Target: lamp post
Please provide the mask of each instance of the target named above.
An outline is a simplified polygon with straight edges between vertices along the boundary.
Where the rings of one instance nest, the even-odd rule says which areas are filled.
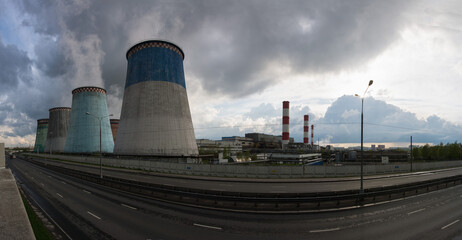
[[[370,80],[368,85],[362,97],[361,98],[362,105],[361,110],[361,155],[360,180],[360,194],[362,194],[364,193],[363,180],[363,161],[364,163],[363,154],[363,112],[364,100],[365,94],[366,94],[369,87],[373,84],[373,80]],[[355,96],[360,97],[358,94],[355,94]]]
[[[113,114],[111,114],[107,116],[97,116],[90,114],[92,113],[86,112],[86,116],[87,115],[97,118],[99,121],[99,149],[100,155],[99,153],[100,163],[100,178],[103,178],[102,173],[102,138],[101,134],[102,124],[102,119],[106,118],[107,117],[113,116]]]

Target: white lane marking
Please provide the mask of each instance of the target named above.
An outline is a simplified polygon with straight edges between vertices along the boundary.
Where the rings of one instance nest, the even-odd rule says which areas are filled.
[[[308,232],[313,233],[317,233],[326,232],[337,231],[341,229],[338,227],[337,228],[323,229],[315,230],[311,230]]]
[[[220,227],[206,225],[194,223],[193,225],[196,226],[206,228],[218,230],[222,230],[222,228]]]
[[[84,189],[82,191],[86,193],[90,194],[92,193]]]
[[[459,222],[459,219],[447,225],[442,227],[441,230],[443,230],[458,222]]]
[[[51,175],[48,175],[49,178],[52,178]]]
[[[417,210],[407,213],[407,215],[409,215],[422,211],[426,210],[426,208],[422,208],[422,209]]]
[[[63,198],[63,196],[61,194],[57,193],[56,193],[59,197]]]
[[[135,210],[137,210],[137,208],[131,206],[121,203],[122,206]]]
[[[61,182],[61,183],[66,184],[66,182],[62,181]]]
[[[39,183],[43,186],[45,185],[43,183]]]
[[[101,218],[94,214],[88,211],[87,212],[87,213],[96,218],[100,220],[101,220]]]

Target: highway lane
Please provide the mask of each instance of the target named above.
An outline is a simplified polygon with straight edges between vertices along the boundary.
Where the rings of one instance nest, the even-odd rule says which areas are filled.
[[[91,226],[117,239],[449,239],[462,238],[462,185],[406,199],[384,204],[357,209],[332,212],[284,215],[231,213],[186,207],[151,200],[112,190],[48,171],[21,160],[16,159],[9,161],[15,173],[24,175],[23,183],[31,188],[40,188],[47,193],[52,200],[66,206]],[[97,239],[102,235],[93,233],[86,237]],[[81,223],[73,227],[82,228]]]
[[[172,186],[221,191],[246,192],[257,193],[289,193],[320,192],[330,192],[346,190],[354,190],[359,189],[360,183],[358,177],[344,177],[335,179],[329,178],[328,180],[318,179],[281,179],[277,180],[273,179],[267,181],[260,179],[256,181],[245,179],[205,178],[189,177],[167,177],[149,173],[145,171],[128,170],[109,168],[104,168],[103,175],[126,179]],[[462,167],[450,169],[437,170],[407,174],[399,174],[379,176],[369,176],[365,177],[364,188],[383,187],[428,180],[458,175],[462,175]],[[46,160],[49,164],[53,164],[73,169],[99,174],[99,167],[69,163],[60,161]]]

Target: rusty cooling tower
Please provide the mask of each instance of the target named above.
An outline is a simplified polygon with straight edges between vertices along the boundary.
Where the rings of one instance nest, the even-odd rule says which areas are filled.
[[[49,119],[45,151],[50,153],[57,152],[64,152],[64,150],[69,123],[71,108],[67,107],[57,107],[49,109]]]
[[[126,55],[128,64],[125,88],[119,127],[114,149],[114,154],[143,155],[153,155],[186,156],[197,155],[198,153],[187,95],[183,66],[184,52],[177,46],[169,42],[154,40],[139,43],[130,48]]]
[[[115,142],[117,134],[119,123],[120,120],[118,119],[110,119],[111,130],[112,132],[114,142]]]

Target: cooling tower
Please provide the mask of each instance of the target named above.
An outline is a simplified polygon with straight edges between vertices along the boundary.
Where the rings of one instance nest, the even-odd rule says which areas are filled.
[[[179,47],[169,42],[153,40],[139,43],[130,48],[126,54],[128,65],[120,122],[114,149],[114,154],[145,155],[155,155],[184,156],[197,155],[198,153],[186,90],[183,66],[184,53]]]
[[[115,142],[117,134],[119,123],[120,120],[118,119],[110,119],[111,130],[112,132],[113,137],[113,141]]]
[[[40,119],[38,120],[37,121],[37,130],[35,143],[33,151],[39,153],[44,152],[46,143],[48,129],[48,125],[49,119]]]
[[[45,152],[64,152],[64,148],[66,140],[66,136],[68,131],[69,120],[70,116],[71,108],[65,107],[57,107],[49,109],[49,119],[47,135],[46,143],[45,148]]]
[[[283,147],[289,143],[289,105],[289,101],[284,101],[283,104],[283,110],[282,125],[283,123],[282,130],[282,145]]]
[[[101,152],[112,153],[114,145],[107,107],[106,90],[98,87],[89,86],[77,88],[72,91],[72,108],[69,126],[65,148],[65,152],[70,153],[94,153],[100,151],[100,126],[101,128]]]

